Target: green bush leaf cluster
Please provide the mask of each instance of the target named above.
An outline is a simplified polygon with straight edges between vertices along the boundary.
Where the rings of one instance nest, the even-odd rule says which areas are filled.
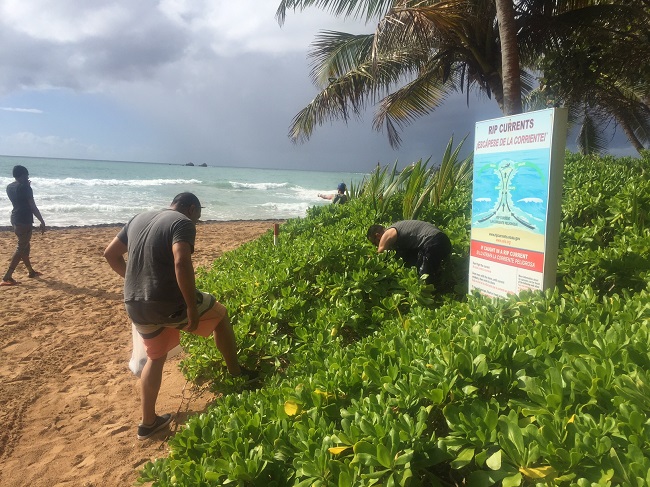
[[[595,485],[650,486],[650,313],[648,200],[647,160],[578,157],[568,154],[566,163],[558,286],[546,292],[527,292],[498,301],[466,293],[470,187],[458,187],[448,201],[423,209],[420,218],[432,220],[450,235],[454,250],[443,280],[428,286],[390,254],[377,254],[364,235],[377,214],[372,202],[359,196],[348,204],[313,208],[304,219],[292,220],[281,226],[280,245],[274,247],[271,233],[218,259],[212,268],[199,274],[200,287],[213,293],[229,308],[246,364],[264,371],[262,386],[252,391],[227,381],[218,353],[208,339],[183,339],[189,355],[182,365],[189,378],[208,381],[223,394],[206,413],[194,417],[169,441],[170,456],[145,464],[140,480],[154,485],[329,486],[561,485],[582,487]],[[398,194],[383,207],[385,223],[402,218]]]

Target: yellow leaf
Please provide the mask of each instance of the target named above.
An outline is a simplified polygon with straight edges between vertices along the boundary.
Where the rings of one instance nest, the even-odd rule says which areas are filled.
[[[314,393],[321,396],[325,398],[329,398],[333,397],[333,394],[329,393],[318,388],[317,387],[314,391]]]
[[[284,409],[285,413],[289,416],[294,416],[298,414],[300,410],[300,407],[296,402],[292,401],[286,401],[284,405]]]
[[[341,453],[346,450],[352,448],[349,446],[341,446],[337,447],[332,447],[327,450],[332,454],[336,455]]]
[[[520,467],[519,470],[520,472],[528,477],[535,479],[540,479],[556,475],[556,471],[550,466],[546,466],[542,467],[531,468],[527,467]]]
[[[567,424],[572,423],[574,423],[575,419],[575,414],[571,416],[567,422]]]

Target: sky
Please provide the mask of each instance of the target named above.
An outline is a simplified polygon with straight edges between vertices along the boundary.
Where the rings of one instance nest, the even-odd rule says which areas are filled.
[[[475,122],[502,116],[495,101],[473,94],[453,96],[430,115],[411,124],[402,133],[402,146],[396,150],[390,147],[386,133],[372,130],[372,105],[360,120],[325,122],[306,143],[295,144],[286,136],[292,119],[320,91],[311,83],[308,51],[317,33],[326,29],[368,34],[375,26],[351,19],[345,20],[315,8],[288,13],[285,23],[280,27],[274,15],[280,0],[95,0],[83,3],[77,0],[0,0],[0,155],[111,160],[246,167],[367,172],[379,164],[404,166],[419,159],[439,160],[451,136],[457,144],[466,135],[465,149],[471,151]],[[624,137],[617,133],[610,143],[610,154],[634,155]]]

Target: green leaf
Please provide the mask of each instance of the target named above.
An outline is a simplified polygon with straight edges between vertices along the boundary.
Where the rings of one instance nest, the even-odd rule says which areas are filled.
[[[375,455],[376,453],[376,449],[373,445],[368,442],[364,441],[359,441],[354,445],[353,450],[355,454],[359,454],[363,453],[366,454]]]
[[[210,471],[205,471],[204,474],[205,479],[209,481],[218,481],[221,477],[224,474],[220,474],[216,472]]]
[[[474,457],[474,448],[464,448],[451,463],[452,468],[459,469],[467,465],[471,462]]]
[[[502,451],[500,449],[487,458],[486,463],[487,466],[492,470],[499,470],[501,467],[501,455]]]
[[[522,477],[520,473],[518,473],[512,476],[508,477],[507,477],[502,480],[502,487],[515,487],[521,485]]]
[[[390,452],[387,447],[380,443],[377,446],[377,459],[382,466],[386,468],[392,468],[392,460]]]

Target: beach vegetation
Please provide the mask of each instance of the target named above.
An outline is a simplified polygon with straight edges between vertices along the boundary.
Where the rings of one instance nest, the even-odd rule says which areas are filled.
[[[169,456],[147,463],[140,472],[140,482],[160,486],[238,485],[243,486],[462,486],[650,486],[650,230],[647,223],[650,210],[650,158],[604,158],[567,153],[556,287],[545,291],[528,291],[498,300],[467,292],[471,181],[461,178],[448,199],[435,206],[426,201],[420,215],[448,232],[454,249],[444,278],[429,286],[390,253],[378,254],[364,235],[377,214],[371,197],[356,197],[347,204],[313,207],[305,218],[290,220],[281,226],[279,245],[273,245],[272,232],[217,259],[211,268],[198,271],[199,287],[215,294],[229,309],[245,366],[261,369],[264,379],[254,387],[230,380],[211,340],[185,336],[183,370],[190,379],[208,384],[220,394],[208,410],[191,418],[169,442]],[[381,220],[387,223],[402,218],[402,205],[387,204]]]
[[[401,215],[403,219],[418,219],[421,213],[425,207],[436,207],[449,200],[457,187],[468,181],[472,174],[472,165],[473,153],[460,160],[459,155],[466,137],[454,148],[453,136],[449,141],[440,161],[431,162],[431,157],[425,161],[419,160],[408,165],[398,172],[396,161],[391,168],[378,166],[354,188],[353,197],[367,198],[370,202],[374,211],[374,219],[379,220],[385,217],[392,207],[401,205]]]

